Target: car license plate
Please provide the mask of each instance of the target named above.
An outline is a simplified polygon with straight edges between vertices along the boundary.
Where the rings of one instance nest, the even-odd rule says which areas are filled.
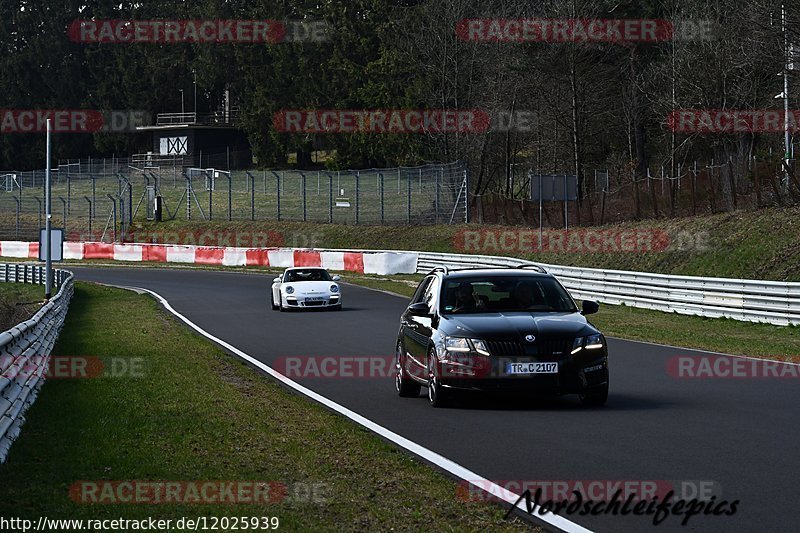
[[[312,298],[307,298],[306,297],[305,302],[322,302],[323,300],[323,298],[319,297],[310,297]]]
[[[538,362],[526,362],[522,363],[507,363],[506,368],[506,374],[554,374],[558,373],[558,362],[552,362],[544,363]]]

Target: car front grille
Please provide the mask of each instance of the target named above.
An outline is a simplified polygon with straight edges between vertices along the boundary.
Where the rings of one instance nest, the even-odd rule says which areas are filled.
[[[315,306],[323,306],[326,302],[322,300],[319,301],[305,301],[304,304],[306,307]]]
[[[547,360],[557,360],[570,352],[573,342],[572,338],[546,338],[542,339],[538,339],[533,343],[515,340],[493,340],[487,341],[487,346],[492,356],[501,357],[523,357],[527,355],[535,355],[538,359]]]
[[[509,340],[497,340],[493,341],[487,341],[487,346],[491,355],[499,357],[517,357],[525,355],[525,348],[522,342]]]

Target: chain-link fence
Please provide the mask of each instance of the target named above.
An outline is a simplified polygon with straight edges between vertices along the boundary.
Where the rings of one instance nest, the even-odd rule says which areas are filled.
[[[64,163],[52,172],[52,220],[54,227],[63,227],[71,240],[90,235],[106,241],[117,241],[131,223],[155,219],[155,204],[160,203],[161,220],[276,220],[347,224],[447,224],[468,222],[468,174],[466,165],[460,162],[399,168],[337,171],[264,170],[228,171],[212,168],[181,167],[179,161],[138,161],[114,159]],[[0,172],[0,239],[36,239],[44,221],[44,171]]]

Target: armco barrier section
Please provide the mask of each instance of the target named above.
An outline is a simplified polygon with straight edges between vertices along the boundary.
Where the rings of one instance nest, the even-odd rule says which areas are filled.
[[[777,325],[800,325],[800,283],[681,276],[564,266],[535,263],[510,257],[432,253],[421,252],[419,256],[418,273],[428,272],[433,267],[443,265],[454,268],[511,266],[523,264],[538,264],[557,277],[576,299],[593,299],[610,304],[623,304],[635,307],[716,318],[724,317],[742,321],[769,323]]]
[[[190,245],[150,244],[119,244],[90,242],[84,243],[66,242],[64,246],[64,258],[73,260],[92,259],[137,262],[158,262],[229,266],[267,266],[285,268],[297,266],[320,267],[334,270],[383,275],[416,273],[418,253],[414,252],[376,251],[362,251],[352,252],[337,250],[295,249],[257,249],[230,247],[209,247]],[[38,243],[10,241],[0,241],[0,256],[7,257],[37,259],[38,255]]]
[[[72,273],[61,270],[54,270],[54,282],[59,291],[32,318],[0,334],[0,464],[4,462],[11,446],[20,433],[27,409],[33,404],[44,381],[49,356],[64,322],[73,292]],[[43,284],[45,276],[44,267],[26,264],[0,264],[0,282],[13,282]]]
[[[214,248],[172,245],[117,245],[101,243],[65,243],[64,256],[68,259],[96,258],[129,261],[153,261],[241,266],[258,265],[278,267],[304,266],[320,266],[331,269],[386,275],[402,273],[423,273],[438,265],[453,267],[488,267],[539,264],[558,277],[576,299],[595,299],[603,303],[618,304],[682,314],[784,325],[800,325],[800,283],[682,276],[552,265],[527,261],[511,257],[383,250],[275,249]],[[39,244],[1,241],[0,252],[1,256],[36,258]]]

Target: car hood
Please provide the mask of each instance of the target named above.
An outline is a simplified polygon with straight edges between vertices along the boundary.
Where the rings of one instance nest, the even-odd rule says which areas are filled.
[[[329,294],[331,285],[338,285],[334,282],[330,281],[304,281],[302,282],[289,282],[283,284],[283,288],[290,286],[294,288],[296,294],[300,294],[304,295],[309,294]]]
[[[508,312],[506,313],[484,313],[443,317],[440,326],[447,335],[487,339],[506,339],[528,335],[552,337],[577,337],[599,332],[579,313],[548,313]]]

